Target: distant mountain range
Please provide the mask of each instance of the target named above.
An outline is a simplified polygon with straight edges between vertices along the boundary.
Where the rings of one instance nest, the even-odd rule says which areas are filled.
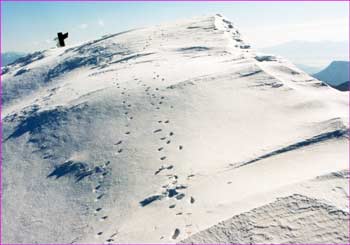
[[[25,56],[26,54],[27,53],[17,52],[6,52],[1,54],[1,65],[4,66],[5,66],[13,62],[19,58]]]
[[[339,85],[343,85],[345,83],[349,81],[349,62],[347,61],[333,61],[332,63],[323,70],[313,75],[316,78],[327,83],[328,84],[335,87]]]

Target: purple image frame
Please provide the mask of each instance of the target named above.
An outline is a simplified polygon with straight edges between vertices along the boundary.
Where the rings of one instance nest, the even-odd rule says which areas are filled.
[[[350,28],[350,0],[189,0],[191,1],[185,0],[104,0],[100,1],[96,0],[0,0],[0,52],[2,55],[2,2],[102,2],[125,2],[123,3],[132,2],[184,2],[182,3],[191,2],[198,2],[198,4],[201,2],[264,2],[348,2],[348,23]],[[1,139],[0,148],[0,245],[7,243],[2,243],[2,193],[3,195],[2,188],[2,141]],[[2,70],[0,70],[0,119],[1,117],[0,126],[0,135],[2,140],[2,74]],[[348,138],[348,168],[350,171],[350,138]],[[348,114],[349,126],[350,124],[350,90],[348,93]],[[348,38],[348,61],[350,61],[350,36]],[[307,243],[302,244],[298,243],[298,244],[303,245],[329,245],[327,244]],[[96,243],[82,244],[74,243],[77,245],[99,245],[102,243]],[[348,234],[350,239],[350,218],[348,221]],[[165,244],[167,243],[158,243],[154,244],[150,243],[146,243],[149,245],[154,245]],[[350,179],[348,182],[348,193],[350,193]],[[273,245],[270,243],[259,243],[259,245]],[[348,212],[350,213],[350,195],[348,200],[349,208]],[[350,240],[344,244],[338,244],[341,245],[350,245]],[[49,243],[39,243],[42,245],[54,245]],[[35,245],[28,243],[21,243],[21,245]],[[134,243],[128,243],[128,245],[137,245],[143,243],[132,244]],[[2,59],[0,59],[0,67],[2,67]],[[289,244],[283,244],[283,243],[279,245],[291,245]],[[349,63],[349,72],[350,70],[350,62]],[[247,245],[245,244],[236,244],[239,245]],[[11,243],[11,245],[15,245],[15,243]],[[57,245],[61,243],[53,243]],[[107,243],[112,245],[114,243]],[[350,81],[350,75],[348,80]],[[210,245],[215,245],[213,244],[207,244]],[[333,243],[329,243],[330,245]]]

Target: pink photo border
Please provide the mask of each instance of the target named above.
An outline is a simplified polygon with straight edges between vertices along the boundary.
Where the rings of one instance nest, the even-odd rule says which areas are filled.
[[[350,0],[189,0],[141,0],[104,0],[100,1],[96,0],[0,0],[0,52],[2,55],[2,2],[185,2],[238,2],[348,2],[349,26],[350,28]],[[0,145],[0,245],[4,244],[6,243],[2,243],[2,140]],[[0,135],[2,139],[2,72],[0,69],[0,119],[1,117],[0,126]],[[350,169],[350,138],[348,138],[349,143],[348,148],[348,157],[349,171]],[[350,124],[350,92],[348,92],[349,118],[349,126]],[[350,61],[350,35],[348,41],[349,42],[348,57],[348,61]],[[350,238],[350,218],[348,221],[349,235],[349,240]],[[97,244],[89,243],[91,244],[75,244],[78,245],[101,245]],[[302,245],[327,245],[325,244],[299,244]],[[350,179],[348,185],[348,190],[350,194]],[[35,245],[28,243],[23,243],[20,245]],[[155,244],[147,244],[150,245],[154,245],[165,244],[167,243],[159,243]],[[342,245],[350,245],[350,239],[347,244],[339,244]],[[0,67],[2,67],[2,59],[0,59]],[[349,214],[350,212],[350,196],[349,198]],[[259,245],[270,245],[269,243],[265,244],[259,243]],[[128,245],[135,245],[137,244],[128,243]],[[51,244],[39,244],[42,245],[53,245]],[[278,244],[281,245],[291,245],[289,244]],[[350,62],[349,64],[349,72],[350,70]],[[244,244],[236,244],[239,245],[246,245]],[[215,245],[213,244],[207,244],[210,245]],[[55,243],[57,245],[60,243]],[[350,76],[349,79],[350,82]]]

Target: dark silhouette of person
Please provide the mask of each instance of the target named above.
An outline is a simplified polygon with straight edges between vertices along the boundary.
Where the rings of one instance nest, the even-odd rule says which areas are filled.
[[[58,42],[57,46],[62,47],[66,46],[65,45],[64,39],[68,38],[68,32],[64,34],[62,32],[58,32],[60,33],[57,33],[58,38]]]

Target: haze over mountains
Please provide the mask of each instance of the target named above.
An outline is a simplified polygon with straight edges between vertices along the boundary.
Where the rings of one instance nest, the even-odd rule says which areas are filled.
[[[3,202],[2,223],[3,243],[179,243],[183,242],[252,243],[343,243],[349,242],[348,139],[348,96],[311,77],[283,58],[259,53],[251,49],[233,23],[219,15],[186,20],[118,33],[71,47],[57,48],[31,54],[9,66],[3,68],[3,112]]]
[[[314,74],[329,65],[333,61],[348,60],[349,51],[348,42],[344,42],[322,41],[318,42],[300,41],[293,41],[281,44],[274,46],[261,49],[262,52],[272,53],[286,58],[296,64],[302,69],[310,74]]]

